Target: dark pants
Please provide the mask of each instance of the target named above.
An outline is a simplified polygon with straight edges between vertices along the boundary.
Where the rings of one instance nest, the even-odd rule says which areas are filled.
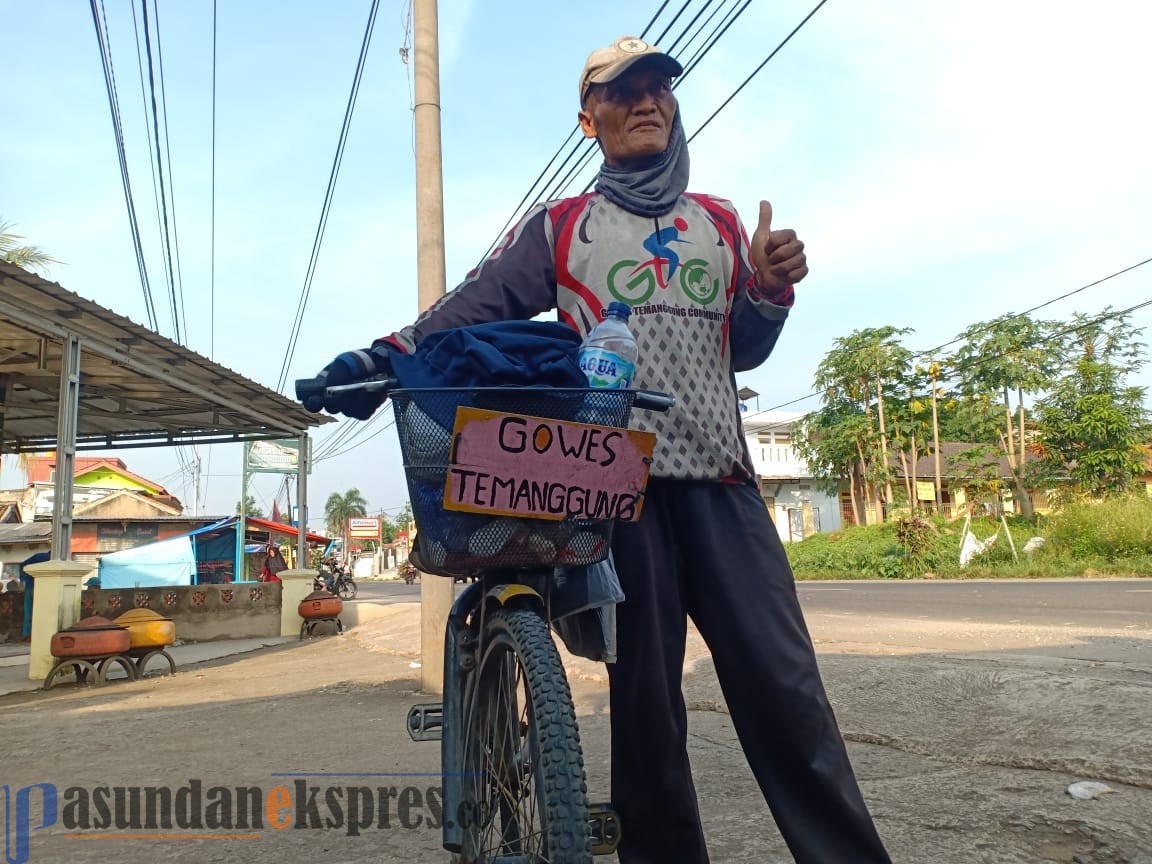
[[[878,864],[890,862],[866,808],[824,690],[783,547],[764,504],[753,487],[700,482],[652,480],[639,522],[617,525],[612,552],[627,600],[618,607],[618,662],[610,665],[612,744],[612,799],[622,819],[621,864],[704,864],[708,859],[686,747],[687,717],[681,687],[688,615],[709,646],[730,715],[747,759],[789,849],[799,864]]]

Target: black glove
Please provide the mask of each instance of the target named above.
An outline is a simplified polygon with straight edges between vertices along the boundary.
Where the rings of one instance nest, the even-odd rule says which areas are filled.
[[[318,374],[317,379],[322,380],[325,387],[341,386],[381,375],[392,375],[392,370],[389,350],[382,344],[376,344],[370,348],[345,352],[339,355]],[[384,392],[350,391],[340,394],[308,396],[302,404],[310,411],[317,412],[324,410],[330,413],[342,413],[354,419],[367,420],[388,397]]]

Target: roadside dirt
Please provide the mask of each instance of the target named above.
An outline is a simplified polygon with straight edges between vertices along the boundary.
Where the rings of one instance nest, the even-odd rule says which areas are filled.
[[[263,829],[75,831],[62,822],[29,834],[29,861],[95,862],[326,861],[445,861],[428,792],[439,783],[439,745],[411,743],[402,725],[409,705],[429,699],[416,693],[419,670],[413,667],[418,620],[414,604],[400,604],[346,635],[296,643],[180,670],[175,677],[0,698],[0,726],[4,731],[4,780],[13,794],[32,783],[55,783],[62,809],[67,788],[168,786],[175,791],[197,779],[206,798],[209,787],[258,787],[266,799],[278,784],[294,794],[292,827]],[[865,638],[832,622],[812,621],[825,679],[865,793],[895,862],[906,864],[1097,864],[1152,864],[1152,666],[1146,662],[1152,633],[1095,633],[1120,660],[1105,662],[1057,656],[1074,652],[1028,650],[1054,634],[1020,633],[1004,648],[1005,634],[979,633],[980,652],[932,651],[923,640],[951,645],[956,633],[925,634],[919,621]],[[791,861],[743,759],[706,652],[696,635],[691,636],[684,691],[691,710],[690,750],[714,861],[735,864]],[[608,797],[608,694],[601,667],[568,657],[593,799]],[[346,811],[336,827],[326,827],[325,791],[339,787],[345,812],[350,787],[366,787],[388,812],[386,828],[375,811],[371,825],[351,836]],[[1115,791],[1096,800],[1076,801],[1065,790],[1076,780],[1101,780]],[[306,806],[310,789],[317,788],[318,824]],[[35,793],[29,825],[38,825],[41,798]],[[401,820],[400,801],[407,795],[409,807]]]

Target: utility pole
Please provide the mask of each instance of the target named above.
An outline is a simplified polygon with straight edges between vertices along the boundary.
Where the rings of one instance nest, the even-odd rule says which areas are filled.
[[[193,445],[192,450],[192,469],[193,499],[192,516],[200,516],[200,492],[201,470],[201,462],[198,447]]]
[[[444,244],[443,192],[438,44],[437,0],[413,0],[414,124],[416,156],[417,253],[419,311],[423,312],[444,296],[446,289]],[[454,579],[437,578],[421,578],[421,690],[428,693],[440,693],[443,689],[444,636],[448,617],[454,597]]]

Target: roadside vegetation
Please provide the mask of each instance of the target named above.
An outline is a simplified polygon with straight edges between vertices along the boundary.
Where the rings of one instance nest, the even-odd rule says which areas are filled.
[[[996,535],[996,541],[962,568],[959,561],[964,521],[931,516],[899,518],[886,523],[817,534],[801,542],[786,545],[789,559],[798,579],[938,578],[942,579],[1091,577],[1096,576],[1152,576],[1152,500],[1142,493],[1097,503],[1072,503],[1051,516],[1037,515],[1035,524],[1019,517],[1006,519],[1019,560],[1015,560],[1000,520],[989,518],[972,519],[971,530],[981,542]],[[1030,539],[1044,538],[1031,552],[1023,552]]]

